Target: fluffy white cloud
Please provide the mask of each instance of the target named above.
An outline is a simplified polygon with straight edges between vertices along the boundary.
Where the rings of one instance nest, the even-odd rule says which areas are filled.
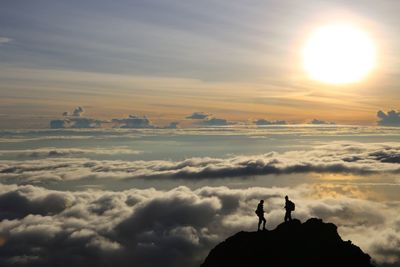
[[[400,206],[399,202],[378,203],[366,198],[352,197],[353,188],[320,188],[305,186],[294,188],[265,188],[231,189],[224,187],[205,187],[194,190],[184,187],[179,187],[166,192],[153,189],[132,189],[120,192],[104,191],[85,191],[71,192],[55,191],[32,186],[0,185],[0,236],[2,243],[0,250],[0,266],[92,266],[198,266],[212,247],[237,231],[256,229],[257,218],[254,214],[254,210],[260,198],[265,200],[267,223],[268,228],[274,227],[283,220],[283,198],[287,193],[296,203],[296,210],[294,216],[302,220],[315,216],[336,223],[344,239],[350,239],[380,262],[400,262],[400,252],[398,244],[400,240],[399,227],[400,216],[396,212]],[[333,197],[328,192],[342,193]]]

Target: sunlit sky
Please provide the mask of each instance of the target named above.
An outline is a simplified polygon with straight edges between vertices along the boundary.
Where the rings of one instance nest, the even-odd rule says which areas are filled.
[[[284,196],[288,195],[297,204],[293,217],[304,221],[314,216],[336,224],[343,240],[349,240],[371,255],[376,267],[400,266],[400,111],[400,1],[354,0],[333,1],[309,0],[42,0],[1,0],[0,11],[0,266],[109,266],[190,267],[199,266],[211,249],[223,240],[240,231],[255,231],[258,219],[253,212],[260,200],[264,199],[268,230],[275,228],[284,218]]]
[[[85,116],[105,120],[125,118],[130,114],[145,116],[161,126],[177,120],[182,125],[191,125],[184,118],[195,112],[202,112],[230,121],[246,123],[259,119],[284,120],[290,123],[306,123],[314,119],[346,124],[376,124],[378,110],[395,110],[399,105],[399,55],[400,41],[398,36],[400,21],[398,14],[400,4],[396,1],[240,1],[184,1],[172,0],[124,1],[112,2],[103,0],[89,1],[55,1],[49,0],[27,1],[3,0],[0,9],[0,128],[48,128],[50,120],[60,118],[62,113],[81,105],[85,110]],[[355,83],[334,85],[312,80],[304,70],[301,60],[301,49],[312,30],[330,23],[349,23],[355,25],[370,36],[377,50],[376,67],[364,79]]]

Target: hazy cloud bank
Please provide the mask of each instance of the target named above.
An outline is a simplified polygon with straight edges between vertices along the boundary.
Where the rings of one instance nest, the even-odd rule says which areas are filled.
[[[101,155],[134,155],[139,154],[142,152],[125,147],[100,148],[65,148],[47,147],[43,147],[43,148],[23,150],[0,150],[0,156],[14,156],[22,158],[29,158],[66,157],[83,156],[88,154]]]
[[[223,187],[205,187],[194,190],[184,187],[179,187],[169,191],[160,191],[153,189],[133,189],[120,192],[104,191],[92,191],[66,192],[49,190],[33,186],[0,185],[0,265],[5,266],[122,266],[198,266],[212,247],[232,234],[241,230],[255,230],[257,221],[253,211],[260,199],[266,199],[267,223],[268,228],[274,227],[283,220],[283,196],[288,193],[296,203],[295,217],[304,220],[315,216],[337,224],[344,239],[350,239],[369,253],[380,262],[399,262],[400,250],[397,244],[400,242],[399,225],[400,218],[396,211],[400,206],[400,202],[379,203],[360,197],[354,188],[343,187],[337,188],[319,188],[303,186],[294,189],[284,188],[253,188],[236,190]],[[341,193],[332,198],[328,192]],[[317,191],[323,195],[316,195]]]

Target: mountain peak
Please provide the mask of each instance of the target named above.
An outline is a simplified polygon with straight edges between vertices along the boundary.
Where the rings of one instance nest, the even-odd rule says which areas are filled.
[[[320,219],[312,218],[303,223],[295,219],[290,222],[280,224],[273,231],[247,232],[239,232],[218,245],[210,252],[201,267],[269,266],[278,267],[290,266],[303,267],[322,267],[340,267],[345,266],[372,267],[370,255],[366,254],[358,247],[353,245],[351,241],[343,241],[337,231],[336,225],[329,223],[325,223]]]

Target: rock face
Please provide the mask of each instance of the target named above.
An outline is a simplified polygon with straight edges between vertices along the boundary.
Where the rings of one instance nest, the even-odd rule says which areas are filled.
[[[318,219],[313,218],[302,224],[299,220],[280,224],[277,228],[271,231],[253,232],[240,232],[229,238],[215,247],[208,255],[201,267],[233,267],[260,266],[285,267],[371,267],[370,256],[349,241],[343,241],[338,234],[336,225],[329,223],[325,223]]]

